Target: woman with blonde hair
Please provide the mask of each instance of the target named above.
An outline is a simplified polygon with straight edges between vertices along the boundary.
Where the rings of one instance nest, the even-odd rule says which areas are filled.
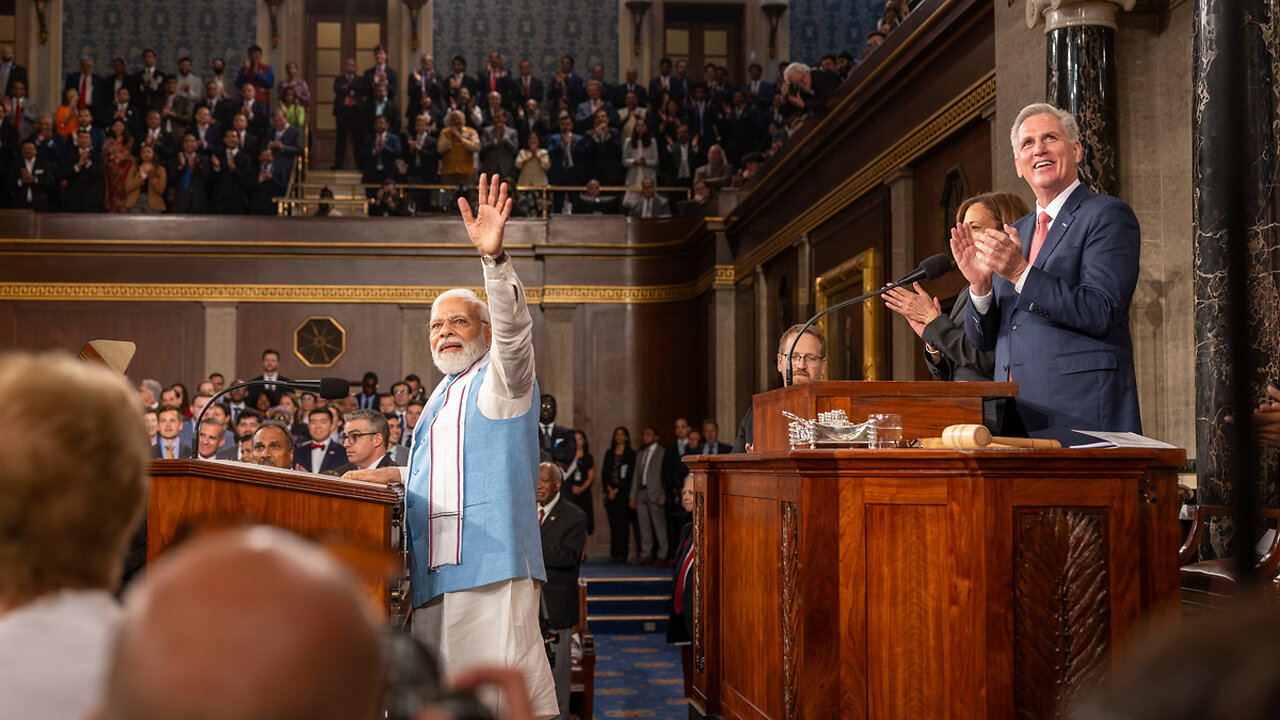
[[[994,379],[994,352],[977,350],[968,342],[964,328],[964,313],[969,297],[969,289],[967,285],[960,291],[949,315],[944,313],[937,298],[926,293],[917,281],[912,288],[898,288],[887,292],[882,296],[888,309],[904,317],[918,336],[925,342],[925,355],[931,374],[942,380],[971,381],[990,381]],[[974,196],[961,203],[956,216],[956,229],[971,236],[989,228],[1000,229],[1030,212],[1024,201],[1015,194],[1004,192],[992,192]]]

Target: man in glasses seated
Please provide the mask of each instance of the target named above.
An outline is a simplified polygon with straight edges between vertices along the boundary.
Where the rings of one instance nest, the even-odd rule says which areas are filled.
[[[792,369],[792,380],[795,385],[822,379],[826,369],[826,340],[823,332],[814,325],[807,329],[797,343],[789,359]],[[750,452],[753,439],[753,408],[748,408],[739,428],[733,452],[737,453]],[[804,327],[801,323],[788,328],[780,340],[777,357],[777,368],[785,382],[788,360],[786,355],[797,333]]]
[[[386,416],[372,409],[360,409],[345,414],[345,431],[339,438],[347,452],[349,462],[333,470],[330,474],[341,476],[350,471],[357,470],[400,466],[387,454],[390,440],[390,427]]]

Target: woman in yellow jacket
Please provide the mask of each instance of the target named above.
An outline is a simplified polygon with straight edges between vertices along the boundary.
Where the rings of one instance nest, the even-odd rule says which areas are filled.
[[[164,166],[155,162],[155,153],[152,147],[145,145],[140,148],[139,162],[133,164],[125,181],[125,190],[127,194],[125,206],[132,213],[158,213],[166,211],[164,196],[167,186],[167,175]],[[147,193],[141,192],[144,183],[147,187]]]

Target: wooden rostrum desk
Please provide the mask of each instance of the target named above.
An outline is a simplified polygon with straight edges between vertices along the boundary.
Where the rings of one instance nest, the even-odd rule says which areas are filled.
[[[688,458],[697,493],[694,512],[694,716],[776,720],[842,718],[1058,718],[1067,703],[1101,676],[1105,664],[1148,609],[1177,603],[1179,530],[1175,471],[1186,461],[1182,450],[1080,449],[1030,450],[808,449]]]

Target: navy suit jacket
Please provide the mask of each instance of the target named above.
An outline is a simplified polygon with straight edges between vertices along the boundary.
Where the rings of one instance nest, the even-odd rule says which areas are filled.
[[[984,316],[969,304],[964,323],[970,343],[979,350],[995,350],[994,381],[1010,377],[1020,385],[1014,408],[1029,436],[1057,439],[1068,445],[1092,440],[1071,430],[1141,431],[1128,311],[1139,273],[1140,233],[1136,217],[1128,205],[1114,197],[1092,193],[1083,184],[1074,190],[1053,222],[1020,294],[1008,280],[993,276],[994,301]],[[1036,224],[1034,212],[1014,224],[1023,243],[1024,256],[1028,256]]]
[[[345,449],[334,440],[329,440],[326,444],[325,453],[319,469],[314,471],[320,473],[336,469],[347,464],[349,460]],[[308,472],[313,472],[311,465],[311,442],[309,438],[295,445],[294,456],[295,463]]]

